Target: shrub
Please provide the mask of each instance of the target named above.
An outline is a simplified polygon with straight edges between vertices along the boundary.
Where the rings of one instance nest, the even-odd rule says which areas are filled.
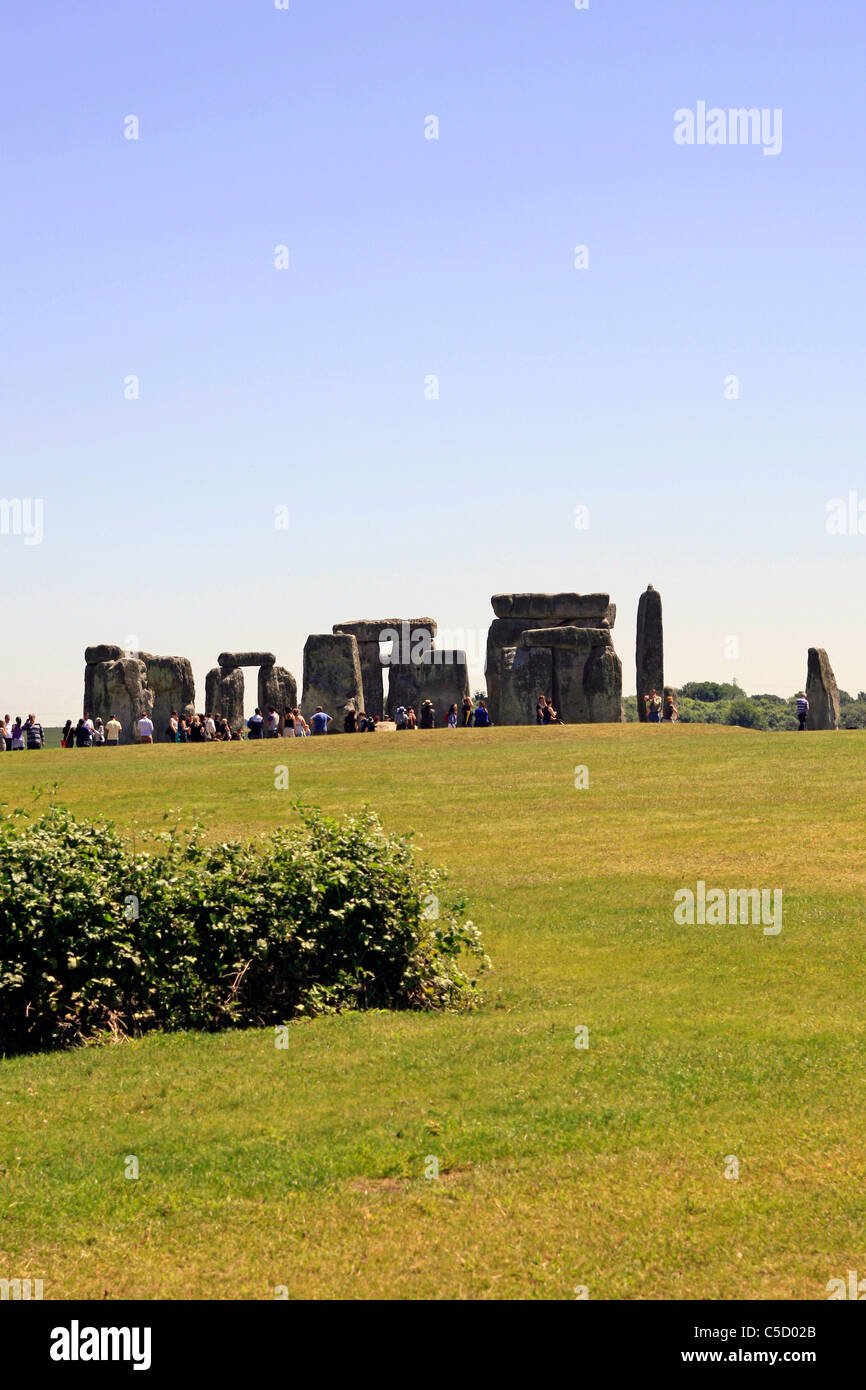
[[[752,729],[767,729],[767,718],[765,712],[748,697],[742,696],[730,701],[725,711],[723,722],[728,725],[732,725]]]
[[[54,808],[33,821],[20,812],[0,818],[0,1053],[30,1050],[85,1040],[107,1032],[134,1034],[153,1028],[223,1028],[275,1024],[295,1016],[356,1007],[454,1009],[474,1006],[480,998],[468,967],[481,971],[489,964],[461,896],[447,893],[446,875],[415,860],[408,837],[387,836],[372,811],[338,822],[300,806],[300,826],[244,842],[204,843],[200,826],[186,834],[170,831],[151,837],[154,849],[136,853],[108,822],[76,819],[70,812]]]

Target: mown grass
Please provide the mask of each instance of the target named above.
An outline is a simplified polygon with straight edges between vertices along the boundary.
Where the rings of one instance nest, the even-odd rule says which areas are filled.
[[[292,1024],[288,1051],[275,1049],[273,1032],[172,1036],[0,1062],[0,1276],[43,1277],[46,1297],[270,1298],[284,1284],[292,1297],[571,1297],[584,1284],[593,1298],[824,1298],[827,1280],[866,1266],[862,1218],[866,1125],[863,803],[866,790],[866,734],[768,734],[698,726],[447,731],[213,747],[50,751],[0,759],[0,801],[32,806],[34,786],[80,813],[102,812],[128,830],[199,817],[216,838],[264,831],[293,817],[293,793],[334,812],[372,804],[389,830],[414,829],[420,851],[465,886],[495,965],[481,1012],[463,1016],[367,1014]],[[785,923],[775,938],[755,926],[681,927],[673,923],[673,893],[702,879],[712,886],[782,888]],[[589,1049],[574,1049],[575,1025],[589,1027]],[[278,765],[289,767],[290,791],[274,789]],[[589,768],[589,789],[574,788],[575,766]],[[141,1165],[137,1181],[123,1176],[128,1155]],[[728,1156],[739,1159],[739,1178],[724,1178]]]

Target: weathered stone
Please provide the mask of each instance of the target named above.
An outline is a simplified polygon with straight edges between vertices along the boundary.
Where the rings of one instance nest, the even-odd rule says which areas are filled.
[[[392,631],[402,632],[405,625],[410,631],[421,629],[428,631],[431,637],[435,637],[437,630],[437,623],[429,617],[421,618],[392,618],[353,620],[333,625],[333,632],[354,635],[359,645],[363,642],[380,642],[386,640],[381,634]]]
[[[233,730],[242,728],[244,720],[244,677],[242,668],[213,668],[206,675],[206,714],[220,714],[227,719]]]
[[[550,697],[553,689],[553,658],[550,648],[510,646],[502,649],[499,671],[498,710],[498,722],[509,725],[528,725],[536,722],[536,706],[540,693]]]
[[[837,730],[839,725],[840,701],[836,680],[825,649],[808,648],[807,681],[805,691],[809,704],[806,726],[808,730]]]
[[[241,651],[239,652],[221,652],[218,658],[218,666],[225,670],[234,669],[247,666],[253,666],[257,667],[273,665],[277,662],[274,653],[255,651]]]
[[[517,645],[525,647],[546,647],[551,649],[572,647],[587,653],[592,648],[613,645],[609,628],[593,628],[569,626],[557,626],[544,628],[523,630]]]
[[[286,709],[294,708],[297,703],[297,686],[295,678],[287,669],[277,665],[260,667],[258,674],[258,706],[266,717],[269,708],[274,708],[282,716]]]
[[[647,719],[645,698],[654,689],[661,696],[664,687],[663,666],[663,632],[661,595],[650,584],[640,598],[638,607],[636,639],[636,677],[638,719],[644,723]]]
[[[460,710],[464,698],[470,694],[470,685],[465,651],[433,648],[428,661],[393,664],[389,667],[388,714],[393,719],[399,706],[414,706],[418,714],[422,700],[429,699],[433,702],[437,727],[444,727],[451,704],[456,703]]]
[[[355,637],[350,634],[338,633],[334,634],[315,634],[308,637],[304,647],[303,666],[303,691],[302,710],[308,722],[317,705],[321,705],[325,712],[333,716],[329,731],[343,732],[343,711],[351,702],[358,711],[363,707],[363,689],[358,648]]]
[[[610,603],[609,594],[596,593],[583,595],[575,593],[521,593],[494,595],[491,601],[495,615],[500,618],[550,619],[556,622],[585,619],[590,620],[610,619]]]
[[[93,646],[88,646],[85,650],[85,663],[91,664],[120,659],[124,654],[121,647],[111,644],[98,644]]]
[[[395,654],[399,662],[402,655],[401,648],[411,649],[413,635],[422,634],[430,647],[438,626],[433,620],[425,617],[408,619],[392,618],[353,620],[334,625],[333,632],[353,635],[357,640],[362,679],[363,707],[368,714],[381,718],[385,711],[384,680],[383,671],[392,663],[382,655],[382,645],[389,641],[397,647]]]
[[[589,695],[585,687],[585,672],[593,648],[588,644],[583,646],[570,645],[552,649],[553,674],[552,681],[552,701],[561,719],[568,724],[587,723],[592,722]]]
[[[134,742],[138,736],[137,722],[141,717],[152,714],[153,694],[147,687],[145,663],[133,658],[122,658],[98,663],[90,663],[87,669],[93,670],[90,707],[87,711],[93,718],[100,717],[106,722],[115,715],[122,727],[122,742],[127,743]]]
[[[584,671],[584,689],[589,709],[589,721],[593,723],[621,723],[624,719],[622,696],[622,662],[611,646],[596,646],[590,653]]]
[[[195,686],[191,664],[185,657],[151,657],[146,663],[147,683],[154,696],[152,716],[155,728],[154,733],[155,741],[166,741],[166,730],[173,709],[180,714],[195,713]]]

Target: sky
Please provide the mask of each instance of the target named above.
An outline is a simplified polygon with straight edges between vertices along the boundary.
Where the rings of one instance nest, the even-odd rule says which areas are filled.
[[[804,684],[808,646],[825,646],[842,688],[866,689],[864,394],[864,52],[866,8],[859,0],[731,0],[722,7],[688,0],[532,0],[364,0],[182,0],[6,6],[0,21],[0,496],[10,503],[0,540],[3,623],[0,706],[53,724],[81,713],[84,646],[103,641],[191,659],[202,705],[205,675],[222,649],[268,649],[300,679],[305,637],[352,618],[428,615],[470,655],[474,688],[481,685],[491,594],[504,591],[610,592],[626,693],[634,691],[635,608],[648,582],[663,594],[666,681],[736,679],[747,691],[791,694]],[[776,143],[678,143],[685,117],[752,107],[775,122]]]

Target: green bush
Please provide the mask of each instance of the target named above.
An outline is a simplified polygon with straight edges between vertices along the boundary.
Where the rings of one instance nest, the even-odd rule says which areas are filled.
[[[767,729],[768,725],[767,716],[763,709],[745,695],[730,701],[725,710],[723,720],[724,724],[753,729]]]
[[[153,849],[130,846],[108,822],[77,819],[66,810],[52,809],[33,821],[20,811],[0,818],[0,1053],[27,1051],[86,1040],[106,1033],[137,1034],[151,1028],[208,1030],[279,1023],[297,1015],[352,1008],[454,1009],[473,1006],[480,999],[469,966],[477,973],[488,965],[475,925],[464,918],[465,900],[446,891],[446,875],[416,861],[407,837],[387,836],[372,811],[338,822],[300,806],[300,826],[246,842],[204,843],[200,826],[185,835],[172,830],[152,837]]]

